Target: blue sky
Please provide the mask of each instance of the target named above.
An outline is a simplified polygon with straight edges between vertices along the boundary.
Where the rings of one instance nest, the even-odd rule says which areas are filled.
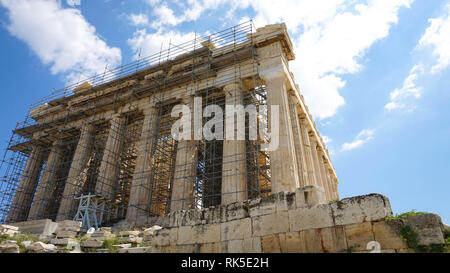
[[[1,59],[0,74],[2,85],[0,93],[0,138],[2,149],[6,146],[16,122],[24,119],[31,103],[50,93],[53,88],[60,88],[83,75],[103,72],[107,64],[109,68],[135,60],[139,53],[144,56],[157,52],[163,46],[192,39],[196,33],[202,35],[220,30],[252,18],[257,27],[280,22],[286,23],[295,47],[296,59],[290,66],[329,149],[339,178],[341,198],[370,193],[382,193],[389,197],[394,211],[398,213],[413,210],[438,213],[446,223],[450,223],[450,159],[450,12],[450,1],[400,0],[322,0],[256,1],[192,0],[184,1],[138,0],[124,1],[102,0],[81,0],[80,5],[70,6],[77,1],[37,0],[0,0],[0,49]]]

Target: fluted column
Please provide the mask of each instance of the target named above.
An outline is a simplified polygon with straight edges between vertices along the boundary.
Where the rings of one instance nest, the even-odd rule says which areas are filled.
[[[320,168],[319,158],[317,148],[317,143],[314,135],[312,134],[310,134],[310,141],[311,149],[313,160],[313,166],[314,174],[316,178],[317,186],[319,186],[323,188],[325,191],[325,186],[323,182],[322,174]]]
[[[184,210],[193,208],[194,202],[194,190],[196,179],[196,169],[198,148],[197,147],[197,141],[191,140],[182,140],[178,142],[174,175],[174,179],[171,200],[171,204],[170,211]]]
[[[299,171],[299,185],[296,185],[296,188],[301,187],[305,187],[308,183],[308,177],[306,159],[306,153],[302,137],[301,130],[301,126],[297,109],[297,99],[294,94],[290,94],[290,105],[291,119],[294,141],[296,154],[298,173]]]
[[[326,200],[328,201],[332,200],[331,195],[332,190],[329,182],[328,173],[326,170],[325,162],[324,159],[322,151],[319,148],[318,151],[319,165],[323,183],[323,185],[325,193]]]
[[[155,132],[158,120],[158,115],[157,108],[153,106],[150,106],[144,110],[144,120],[141,134],[139,142],[137,146],[137,156],[135,169],[131,185],[129,203],[126,218],[129,221],[136,221],[141,216],[145,216],[149,214],[149,208],[151,195],[152,163],[153,151],[156,138]]]
[[[22,177],[16,190],[16,192],[7,217],[5,222],[10,223],[24,221],[26,220],[31,206],[38,182],[44,159],[44,150],[42,146],[35,144],[33,147],[23,172]]]
[[[86,170],[88,162],[93,144],[94,130],[95,130],[94,125],[87,123],[81,129],[80,136],[66,181],[64,190],[61,202],[56,219],[58,221],[72,219],[75,215],[78,201],[75,199],[81,195],[87,176],[87,170]]]
[[[50,210],[52,202],[54,198],[53,193],[57,186],[58,182],[58,171],[62,163],[64,155],[62,145],[62,140],[61,139],[54,141],[49,155],[42,175],[40,181],[30,212],[28,216],[28,220],[46,219],[50,217]]]
[[[330,169],[328,169],[329,175],[329,179],[332,191],[331,196],[331,200],[335,200],[339,199],[339,197],[338,186],[337,181],[333,173]]]
[[[125,133],[125,118],[119,115],[114,115],[110,121],[110,127],[100,167],[96,185],[95,193],[109,200],[114,200],[118,179],[118,174],[120,166],[120,160],[121,150]]]
[[[308,129],[308,122],[306,118],[301,118],[299,121],[303,147],[304,148],[305,156],[305,161],[307,176],[307,185],[314,185],[318,186],[317,178],[314,171],[314,163],[312,149],[309,136]]]
[[[277,71],[266,72],[261,76],[265,83],[267,91],[267,101],[269,112],[272,111],[272,106],[279,106],[279,120],[271,121],[270,124],[278,121],[279,129],[279,144],[277,148],[270,152],[271,182],[272,192],[288,191],[293,192],[299,183],[294,141],[293,137],[288,100],[284,71],[277,70]],[[271,119],[271,115],[269,115],[269,119]]]
[[[230,111],[226,113],[225,134],[226,137],[223,142],[223,155],[221,197],[221,204],[227,204],[239,201],[243,201],[248,199],[247,184],[246,144],[245,139],[245,111],[239,111],[235,113]],[[234,83],[224,86],[226,111],[227,111],[227,107],[244,106],[244,95],[239,83]],[[238,139],[238,130],[244,130],[244,139]],[[232,134],[232,139],[226,139]]]
[[[191,130],[190,134],[191,138],[190,140],[182,139],[178,140],[175,166],[174,171],[174,178],[172,188],[170,211],[184,210],[193,208],[194,204],[194,190],[196,179],[196,174],[198,154],[198,140],[194,140],[193,130],[194,131],[193,125],[194,119],[194,97],[188,96],[182,102],[189,107],[191,115],[191,122],[190,126]]]

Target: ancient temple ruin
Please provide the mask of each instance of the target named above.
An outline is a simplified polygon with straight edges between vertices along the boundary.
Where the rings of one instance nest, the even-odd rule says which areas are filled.
[[[301,91],[289,69],[289,62],[295,58],[291,40],[284,24],[270,25],[256,29],[251,21],[208,36],[200,37],[180,45],[171,45],[168,49],[66,87],[33,104],[25,121],[17,124],[9,143],[2,165],[3,173],[0,184],[0,223],[13,223],[43,219],[55,221],[78,219],[97,225],[110,225],[122,220],[131,223],[144,223],[150,219],[180,210],[201,209],[267,196],[280,192],[295,192],[298,188],[313,186],[322,192],[326,202],[338,199],[338,180],[327,150],[304,101]],[[259,136],[255,139],[249,139],[250,115],[244,117],[246,140],[175,140],[170,130],[177,119],[171,115],[174,105],[187,104],[192,111],[202,111],[209,105],[217,105],[225,109],[225,105],[279,106],[279,148],[272,151],[266,151],[260,147],[269,140]],[[270,114],[260,112],[257,118],[269,124]],[[203,115],[199,122],[205,125],[210,118]]]

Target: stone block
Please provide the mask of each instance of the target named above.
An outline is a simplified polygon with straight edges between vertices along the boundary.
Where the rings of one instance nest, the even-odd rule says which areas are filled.
[[[2,224],[0,226],[0,231],[5,229],[8,230],[19,231],[19,227],[10,225]]]
[[[152,253],[152,247],[136,247],[132,248],[126,248],[118,249],[118,253]]]
[[[300,239],[300,233],[298,232],[289,232],[285,234],[284,235],[284,241],[282,245],[282,252],[287,253],[298,253],[302,252],[302,249],[300,245],[301,244]]]
[[[218,240],[224,241],[237,240],[247,238],[252,236],[251,218],[245,218],[244,219],[236,220],[228,222],[222,223],[221,226],[220,239]]]
[[[221,239],[221,224],[211,224],[209,225],[204,225],[196,226],[194,227],[194,231],[197,235],[196,243],[208,243],[219,242]]]
[[[76,231],[64,230],[58,230],[56,233],[56,237],[59,238],[74,238],[76,237],[78,233]]]
[[[42,242],[35,242],[28,247],[28,251],[32,253],[56,253],[56,246],[52,244],[46,244]]]
[[[139,236],[140,232],[141,231],[122,231],[118,233],[120,234],[119,235],[123,237],[135,236],[135,237]]]
[[[226,221],[231,221],[240,219],[245,218],[249,216],[248,208],[248,204],[245,202],[236,202],[227,205],[225,211],[224,210],[225,213]]]
[[[374,235],[372,231],[372,224],[369,222],[363,222],[365,223],[360,223],[348,225],[344,227],[347,240],[348,248],[355,252],[360,251],[367,251],[367,244],[372,241],[375,241]]]
[[[59,221],[57,222],[58,226],[57,230],[72,231],[79,231],[81,230],[82,222],[80,221],[65,220],[63,221]]]
[[[20,253],[20,249],[16,241],[5,241],[0,244],[0,253]]]
[[[345,252],[348,248],[345,235],[344,227],[331,227],[327,228],[319,229],[316,231],[320,234],[322,243],[322,251],[326,253],[340,253]]]
[[[158,246],[173,245],[177,243],[178,235],[178,228],[172,228],[168,229],[163,229],[156,232],[152,239],[152,245]]]
[[[189,244],[185,245],[178,245],[174,247],[174,253],[199,253],[200,247],[200,245],[198,244]]]
[[[297,208],[296,210],[289,210],[289,217],[290,231],[299,231],[317,228],[323,228],[335,226],[334,225],[331,208],[328,204],[323,204],[310,207]]]
[[[344,225],[374,221],[386,219],[385,217],[393,215],[388,197],[378,194],[370,194],[361,196],[346,198],[331,204],[334,220],[336,225]]]
[[[6,235],[10,237],[11,237],[19,233],[19,231],[7,229],[2,229],[4,230],[0,230],[0,235]]]
[[[192,226],[182,226],[178,228],[178,240],[177,244],[181,245],[182,244],[187,244],[194,243],[196,239],[196,235]],[[153,239],[152,242],[153,244]]]
[[[287,211],[281,211],[272,214],[259,216],[252,218],[253,236],[263,236],[280,233],[289,232],[289,219]]]
[[[164,218],[164,225],[166,225],[166,227],[177,227],[182,226],[182,223],[184,219],[184,214],[187,212],[183,210],[178,211],[172,212],[168,215],[169,217],[168,219]]]
[[[265,236],[261,237],[261,244],[262,252],[265,253],[281,253],[281,249],[279,237],[278,235],[267,235],[269,236]]]
[[[65,238],[59,239],[55,238],[50,241],[51,244],[59,246],[71,244],[72,245],[78,244],[78,241],[74,239],[70,238]]]
[[[203,213],[201,210],[195,209],[189,209],[191,210],[187,210],[182,214],[181,225],[184,226],[188,226],[201,225],[202,223],[203,217]]]
[[[372,222],[372,228],[374,235],[375,240],[379,243],[382,249],[398,249],[407,248],[407,245],[399,235],[400,228],[403,225],[401,221],[397,220],[391,220],[387,221]]]
[[[126,238],[126,242],[128,243],[132,243],[141,244],[143,242],[143,238],[141,237],[130,236],[128,237],[124,237]]]
[[[132,246],[132,244],[130,243],[126,244],[122,244],[114,245],[112,246],[118,249],[120,249],[131,248]]]
[[[261,253],[262,251],[261,242],[261,238],[259,237],[251,237],[249,238],[244,238],[243,243],[243,253]]]
[[[230,240],[232,241],[228,241],[228,253],[243,253],[243,241],[245,240]]]
[[[444,236],[442,231],[443,227],[442,221],[439,215],[427,213],[428,214],[419,214],[407,216],[405,223],[411,226],[417,230],[419,237],[419,245],[440,244],[445,244]]]
[[[205,224],[222,223],[222,217],[225,222],[226,220],[226,206],[212,206],[208,208],[203,210],[203,219],[205,222]]]
[[[299,241],[298,252],[301,253],[320,253],[324,252],[324,250],[322,244],[322,239],[320,235],[320,233],[318,229],[310,229],[308,230],[300,231],[298,237],[299,235],[298,243]],[[286,234],[286,242],[288,242],[290,238]]]
[[[228,242],[216,242],[214,243],[210,243],[200,244],[199,248],[199,252],[202,253],[227,253],[228,251]]]
[[[285,211],[295,209],[295,193],[291,192],[279,192],[275,194],[276,196],[276,211],[280,212],[281,211]]]
[[[24,232],[32,234],[41,235],[49,235],[53,234],[56,230],[58,226],[58,224],[54,222],[49,219],[44,219],[40,220],[35,220],[22,222],[14,223],[10,224],[18,227],[20,232]]]
[[[325,204],[326,202],[324,190],[323,188],[318,186],[311,185],[309,186],[304,187],[300,188],[297,188],[295,194],[295,203],[297,208],[300,208],[313,206],[321,204]]]
[[[177,245],[193,244],[208,243],[216,242],[220,241],[220,237],[221,231],[220,224],[208,224],[210,225],[188,226],[183,226],[178,229],[178,236]]]
[[[249,201],[248,205],[249,207],[249,213],[250,217],[255,217],[263,215],[272,214],[276,212],[276,196],[274,195],[270,195],[270,196],[262,198],[257,198]]]
[[[158,231],[162,229],[162,227],[157,225],[153,226],[144,230],[143,233],[144,236],[152,236]]]
[[[109,238],[114,236],[114,234],[113,234],[109,231],[104,231],[98,230],[96,231],[90,235],[93,238]]]
[[[103,243],[103,240],[95,239],[90,239],[83,241],[81,244],[82,247],[89,248],[98,248],[102,247]]]

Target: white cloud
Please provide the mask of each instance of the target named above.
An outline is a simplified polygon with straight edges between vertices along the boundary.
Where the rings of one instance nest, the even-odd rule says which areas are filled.
[[[397,88],[390,93],[390,101],[385,105],[385,109],[390,111],[398,109],[402,109],[411,110],[411,106],[409,103],[411,99],[416,99],[420,98],[422,92],[422,88],[417,85],[417,81],[420,76],[424,73],[423,65],[419,64],[414,66],[409,73],[409,74],[404,81],[402,88]]]
[[[185,33],[181,33],[177,31],[160,31],[153,33],[148,33],[146,29],[140,29],[134,33],[132,38],[128,39],[128,43],[132,49],[135,53],[134,59],[139,59],[139,53],[144,57],[150,56],[168,48],[170,43],[175,45],[190,41],[196,37],[194,32]]]
[[[252,8],[255,12],[254,22],[258,27],[279,22],[285,22],[291,33],[295,47],[296,59],[291,65],[291,69],[299,82],[310,110],[315,117],[321,119],[333,116],[340,106],[344,105],[345,101],[339,91],[347,84],[341,75],[357,73],[363,68],[360,62],[366,52],[375,42],[388,36],[390,27],[398,21],[398,10],[403,7],[409,7],[413,0],[368,0],[364,5],[354,0],[295,0],[279,1],[263,0],[259,1],[243,0],[234,0],[230,1],[220,0],[189,0],[185,3],[175,2],[176,6],[182,11],[178,15],[164,3],[157,5],[154,10],[155,20],[151,26],[159,31],[164,26],[176,26],[184,22],[197,20],[206,10],[227,10],[227,17],[232,17],[229,12],[241,9]]]
[[[363,68],[359,62],[368,50],[375,42],[388,36],[390,27],[398,21],[397,12],[402,7],[409,7],[410,1],[369,1],[367,5],[361,4],[354,5],[354,11],[346,11],[326,16],[322,22],[314,22],[310,25],[306,25],[304,31],[298,38],[294,39],[295,45],[296,60],[291,67],[294,72],[305,96],[308,105],[313,115],[321,119],[333,116],[340,106],[344,105],[345,101],[339,91],[346,84],[341,75],[357,73]],[[341,8],[345,7],[346,3],[339,3]]]
[[[148,17],[144,14],[130,14],[128,17],[128,19],[132,25],[137,26],[144,26],[149,24],[149,22]]]
[[[121,52],[119,48],[109,47],[96,33],[95,28],[86,21],[79,10],[71,8],[63,8],[60,1],[52,0],[0,0],[0,4],[8,9],[8,14],[10,22],[7,28],[12,35],[25,42],[44,64],[51,65],[51,71],[53,74],[62,73],[66,75],[68,79],[76,79],[81,71],[85,75],[103,72],[108,63],[109,67],[118,65],[121,61]]]
[[[430,46],[433,48],[433,55],[437,58],[437,62],[432,69],[432,73],[434,73],[444,69],[450,66],[450,3],[446,7],[445,14],[439,17],[435,18],[429,19],[430,24],[421,38],[419,42],[419,47]]]
[[[450,4],[448,4],[443,15],[436,18],[429,18],[429,25],[420,39],[415,49],[421,49],[428,46],[433,48],[433,53],[434,58],[431,58],[431,69],[420,63],[414,66],[410,71],[408,75],[405,79],[401,88],[397,88],[390,93],[390,100],[384,107],[389,111],[402,109],[410,111],[414,108],[411,104],[413,99],[417,99],[421,97],[422,93],[422,87],[417,83],[426,72],[424,71],[431,71],[432,74],[445,69],[450,65]]]
[[[327,144],[333,141],[332,140],[332,139],[327,136],[323,135],[321,136],[324,143]]]
[[[370,129],[364,129],[366,130],[362,130],[355,138],[352,142],[348,143],[344,143],[342,146],[341,151],[347,151],[354,150],[354,149],[362,147],[363,145],[374,138],[375,131]]]

